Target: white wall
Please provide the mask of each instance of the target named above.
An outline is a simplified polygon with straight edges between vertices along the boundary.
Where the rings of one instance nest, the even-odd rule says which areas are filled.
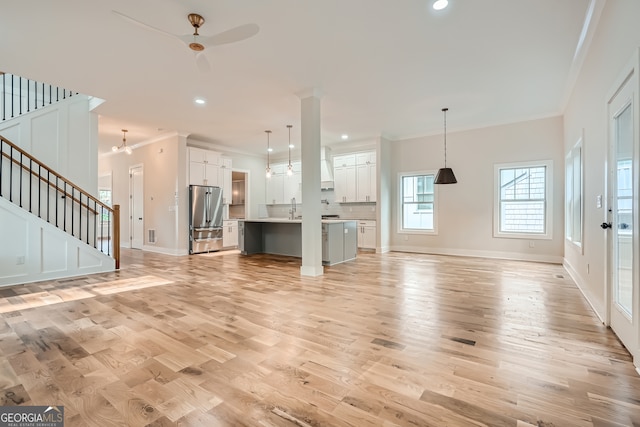
[[[605,174],[607,142],[607,120],[606,105],[608,92],[612,89],[617,78],[640,44],[640,26],[637,21],[640,16],[640,2],[636,0],[617,0],[606,2],[595,35],[564,114],[564,149],[566,153],[583,134],[584,195],[583,252],[570,243],[565,243],[565,265],[602,320],[606,318],[606,302],[605,291],[606,279],[605,258],[606,238],[605,233],[598,225],[607,219],[604,209],[596,207],[596,196],[605,194]]]
[[[188,194],[186,180],[186,137],[174,134],[133,149],[131,156],[121,152],[100,156],[99,163],[100,176],[111,172],[113,205],[119,204],[121,215],[121,246],[130,248],[130,207],[129,200],[130,190],[129,169],[140,164],[143,168],[143,190],[144,196],[143,217],[144,231],[143,248],[147,250],[175,255],[184,255],[188,253]],[[156,243],[152,244],[148,240],[148,229],[156,229]]]
[[[37,109],[18,117],[0,123],[0,134],[30,154],[49,167],[86,191],[95,196],[97,195],[97,156],[98,130],[97,115],[90,111],[91,98],[84,95],[75,95],[70,98],[45,107]]]
[[[458,180],[457,184],[437,186],[438,235],[398,234],[398,172],[435,171],[443,166],[443,136],[439,135],[396,141],[391,144],[391,232],[390,240],[391,250],[492,257],[554,262],[562,262],[563,251],[564,173],[563,138],[563,123],[561,116],[460,132],[447,132],[447,165],[453,169]],[[499,163],[522,162],[534,160],[553,160],[553,223],[552,240],[534,240],[493,237],[494,181],[494,164]]]

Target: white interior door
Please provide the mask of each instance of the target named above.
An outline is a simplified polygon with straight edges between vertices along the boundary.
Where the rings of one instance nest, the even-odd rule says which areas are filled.
[[[144,210],[143,201],[144,201],[143,182],[143,166],[137,166],[130,168],[130,191],[131,211],[130,221],[131,227],[130,232],[131,248],[136,249],[142,249],[144,242],[144,218],[143,214]]]
[[[638,258],[638,177],[637,98],[636,67],[615,93],[608,104],[609,122],[609,149],[608,176],[609,180],[608,215],[608,223],[603,224],[603,228],[609,226],[607,239],[609,292],[610,298],[610,326],[633,355],[637,367],[638,361],[638,339],[639,335],[638,308]]]

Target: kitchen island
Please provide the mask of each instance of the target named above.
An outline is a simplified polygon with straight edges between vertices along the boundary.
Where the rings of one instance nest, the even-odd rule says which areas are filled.
[[[254,220],[240,220],[238,224],[239,232],[239,248],[242,255],[249,255],[259,253],[264,253],[298,257],[302,257],[302,219],[291,220],[283,218],[267,218]],[[332,265],[355,258],[357,251],[357,222],[353,220],[326,219],[321,221],[322,225],[322,260],[324,265]]]

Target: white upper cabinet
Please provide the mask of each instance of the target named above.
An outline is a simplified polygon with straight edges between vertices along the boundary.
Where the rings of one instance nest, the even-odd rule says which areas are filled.
[[[284,199],[284,181],[285,173],[284,164],[270,164],[271,172],[271,177],[266,179],[266,189],[265,204],[282,204]]]
[[[222,188],[223,204],[230,204],[232,201],[232,160],[229,158],[221,157],[218,168],[218,186]]]
[[[223,192],[223,203],[228,204],[231,200],[231,180],[232,162],[230,158],[226,158],[217,152],[193,147],[189,147],[189,185],[199,185],[218,186],[222,188]]]
[[[356,188],[357,184],[356,167],[356,158],[355,154],[335,156],[333,159],[334,165],[334,187],[335,201],[340,203],[351,202],[357,202],[357,197]]]
[[[301,162],[292,162],[293,170],[293,175],[287,175],[288,163],[276,164],[271,164],[272,177],[266,179],[266,191],[265,204],[290,204],[295,197],[297,203],[302,203],[301,180]]]
[[[334,183],[335,201],[340,203],[359,202],[376,202],[376,151],[365,152],[334,156]]]
[[[361,153],[356,154],[357,195],[357,202],[376,202],[376,151],[371,152]]]

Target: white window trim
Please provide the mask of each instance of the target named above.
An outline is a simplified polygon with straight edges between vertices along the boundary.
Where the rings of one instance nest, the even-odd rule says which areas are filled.
[[[424,175],[431,175],[435,176],[438,171],[430,170],[425,171],[403,172],[399,172],[397,176],[398,185],[397,186],[398,190],[397,203],[398,206],[397,211],[397,233],[400,234],[438,235],[438,185],[434,185],[434,197],[433,230],[405,229],[403,227],[403,217],[402,219],[403,211],[403,204],[402,197],[403,193],[402,182],[403,177],[419,176]]]
[[[579,241],[574,241],[573,230],[574,226],[573,221],[574,219],[573,212],[567,212],[566,205],[567,207],[569,201],[566,198],[566,191],[565,194],[565,239],[570,243],[578,248],[582,254],[583,249],[584,229],[584,152],[583,137],[581,136],[573,147],[568,151],[565,161],[565,189],[569,178],[566,174],[568,164],[571,163],[572,172],[571,183],[573,188],[573,176],[576,176],[573,172],[573,166],[576,152],[580,152],[580,172],[579,176],[580,184],[580,215],[579,219],[580,223],[579,232]],[[574,196],[572,188],[572,196]],[[573,205],[573,198],[571,202]]]
[[[493,232],[493,237],[498,238],[509,238],[531,240],[537,239],[542,240],[552,240],[553,220],[553,160],[542,160],[538,161],[519,162],[494,164],[494,179],[493,183],[494,187]],[[500,170],[505,169],[535,167],[541,166],[546,167],[545,188],[545,233],[526,233],[500,232]]]

